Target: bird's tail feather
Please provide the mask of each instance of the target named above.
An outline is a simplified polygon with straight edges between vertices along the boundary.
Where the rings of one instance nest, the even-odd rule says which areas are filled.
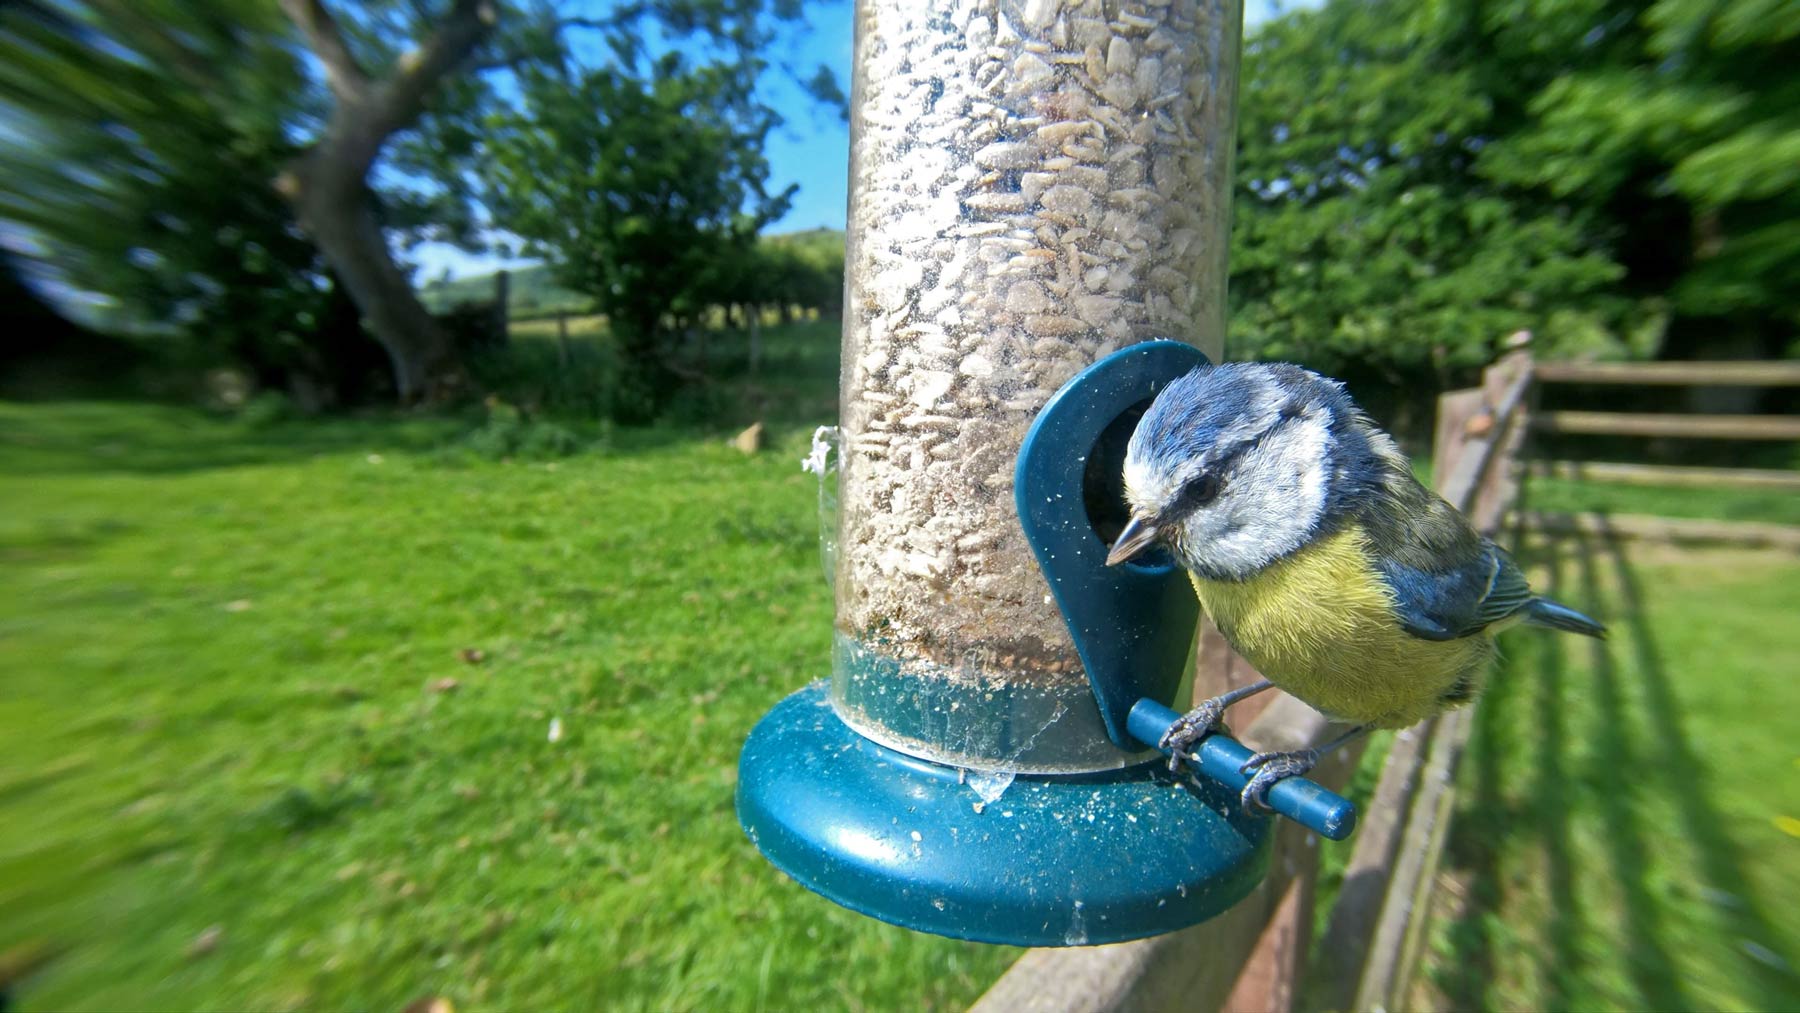
[[[1526,621],[1530,624],[1602,639],[1606,637],[1606,627],[1590,617],[1547,598],[1538,597],[1533,599],[1527,607],[1525,614]]]

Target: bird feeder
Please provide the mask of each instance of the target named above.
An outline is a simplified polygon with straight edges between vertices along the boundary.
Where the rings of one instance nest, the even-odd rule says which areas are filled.
[[[1169,931],[1215,915],[1252,890],[1267,864],[1268,820],[1239,810],[1243,748],[1218,735],[1202,742],[1200,766],[1225,779],[1171,773],[1150,746],[1172,720],[1191,662],[1197,607],[1185,576],[1165,559],[1105,569],[1106,546],[1126,520],[1118,486],[1125,441],[1154,393],[1222,347],[1231,152],[1242,9],[1236,0],[959,0],[858,0],[835,560],[836,615],[831,676],[785,699],[753,731],[740,759],[739,818],[768,859],[805,885],[846,906],[912,928],[969,939],[1029,945],[1097,944]],[[1272,804],[1334,833],[1347,829],[1348,804],[1298,779],[1269,793]]]

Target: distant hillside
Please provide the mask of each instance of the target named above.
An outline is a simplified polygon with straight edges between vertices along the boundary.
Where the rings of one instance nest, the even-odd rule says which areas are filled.
[[[591,302],[585,297],[557,286],[552,280],[549,268],[542,264],[510,270],[509,301],[511,315],[518,317],[558,312],[586,313]],[[461,303],[487,303],[494,295],[494,272],[446,281],[440,280],[429,282],[420,288],[420,297],[431,311],[441,312]]]
[[[841,261],[845,240],[845,234],[842,230],[822,228],[768,235],[761,237],[764,242],[791,246],[810,251],[817,251],[827,256],[834,256]]]
[[[591,309],[590,299],[554,284],[548,266],[537,265],[511,270],[509,283],[511,315],[517,318],[564,312],[583,314]],[[494,287],[494,272],[445,281],[439,280],[428,282],[420,288],[421,299],[433,312],[441,312],[461,303],[484,303],[492,299]],[[842,230],[821,228],[763,236],[764,242],[800,248],[825,263],[834,258],[841,263],[845,238]]]

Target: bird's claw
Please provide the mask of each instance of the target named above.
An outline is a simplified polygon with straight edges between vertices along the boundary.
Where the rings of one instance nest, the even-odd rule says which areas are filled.
[[[1169,768],[1172,772],[1179,770],[1181,760],[1187,757],[1188,751],[1192,746],[1222,726],[1222,718],[1225,705],[1218,697],[1204,701],[1176,720],[1163,735],[1158,743],[1158,749],[1169,750]]]
[[[1254,773],[1240,793],[1240,803],[1246,811],[1269,810],[1266,794],[1275,784],[1286,778],[1306,774],[1317,764],[1320,755],[1317,751],[1308,749],[1288,752],[1266,752],[1256,753],[1240,767],[1239,773]]]

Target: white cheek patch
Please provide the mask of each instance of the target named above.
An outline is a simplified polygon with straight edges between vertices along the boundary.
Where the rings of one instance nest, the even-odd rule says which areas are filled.
[[[1215,508],[1202,511],[1190,528],[1195,554],[1219,570],[1242,574],[1253,572],[1304,546],[1323,512],[1327,489],[1324,462],[1328,433],[1324,418],[1317,416],[1285,424],[1244,457],[1227,482],[1227,491]]]

